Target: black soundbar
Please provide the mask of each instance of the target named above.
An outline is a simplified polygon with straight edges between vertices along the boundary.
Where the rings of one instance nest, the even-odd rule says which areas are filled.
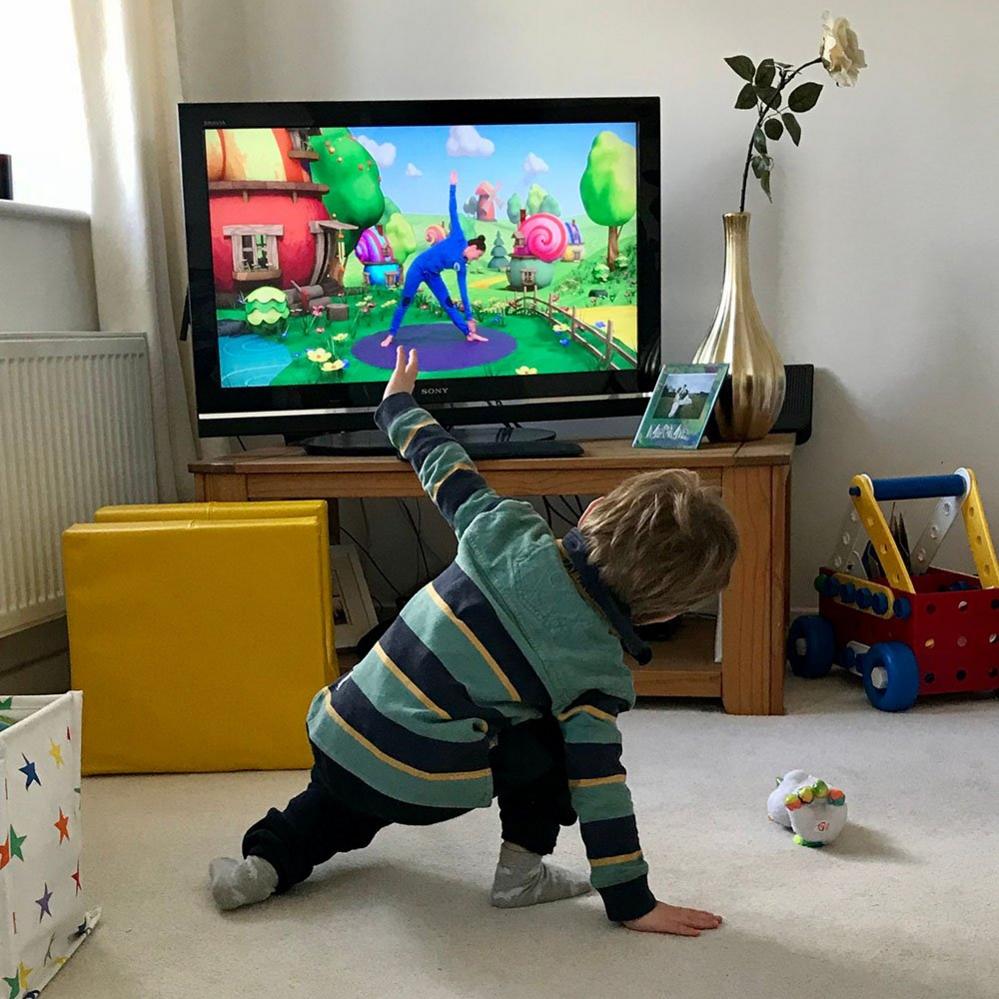
[[[785,364],[786,380],[786,392],[784,402],[776,423],[772,429],[771,433],[794,433],[798,445],[804,444],[810,439],[812,432],[814,365],[810,364]]]

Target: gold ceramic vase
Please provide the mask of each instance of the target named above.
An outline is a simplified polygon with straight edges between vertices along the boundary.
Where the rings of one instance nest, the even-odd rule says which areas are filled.
[[[774,425],[784,400],[786,385],[783,362],[760,316],[751,288],[748,243],[750,212],[724,214],[725,260],[722,295],[713,326],[694,357],[694,363],[728,363],[730,372],[715,408],[715,416],[721,439],[729,441],[748,441],[764,437]]]

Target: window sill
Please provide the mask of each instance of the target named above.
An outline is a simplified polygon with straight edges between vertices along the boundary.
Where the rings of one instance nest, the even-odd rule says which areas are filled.
[[[16,201],[0,200],[0,222],[4,219],[31,219],[43,222],[56,222],[75,225],[90,224],[90,215],[85,212],[67,209],[31,204]]]

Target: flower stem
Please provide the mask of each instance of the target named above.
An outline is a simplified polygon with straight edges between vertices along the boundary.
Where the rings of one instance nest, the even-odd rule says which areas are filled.
[[[742,179],[739,209],[740,213],[745,211],[748,176],[751,164],[755,134],[770,111],[778,112],[768,104],[761,102],[761,107],[748,144]],[[821,56],[801,65],[782,78],[781,82],[776,90],[777,97],[783,92],[787,85],[805,69],[822,62]]]

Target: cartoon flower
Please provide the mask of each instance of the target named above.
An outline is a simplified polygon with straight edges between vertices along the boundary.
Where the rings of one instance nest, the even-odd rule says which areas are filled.
[[[321,370],[327,372],[341,370],[345,365],[343,360],[338,359],[333,361],[327,361],[321,365]]]
[[[324,326],[317,326],[314,331],[317,334],[321,334],[325,333],[326,327]]]
[[[307,351],[307,358],[314,363],[322,364],[328,361],[332,358],[331,352],[323,348],[316,348]]]
[[[536,368],[524,365],[516,369],[516,374],[521,375],[533,375],[538,373]]]
[[[348,334],[344,333],[338,333],[333,336],[332,339],[337,342],[342,342],[348,339]]]
[[[554,333],[567,333],[569,330],[568,326],[561,324],[555,324],[552,328]]]
[[[311,305],[311,313],[314,317],[318,317],[322,315],[324,310],[322,305]]]

